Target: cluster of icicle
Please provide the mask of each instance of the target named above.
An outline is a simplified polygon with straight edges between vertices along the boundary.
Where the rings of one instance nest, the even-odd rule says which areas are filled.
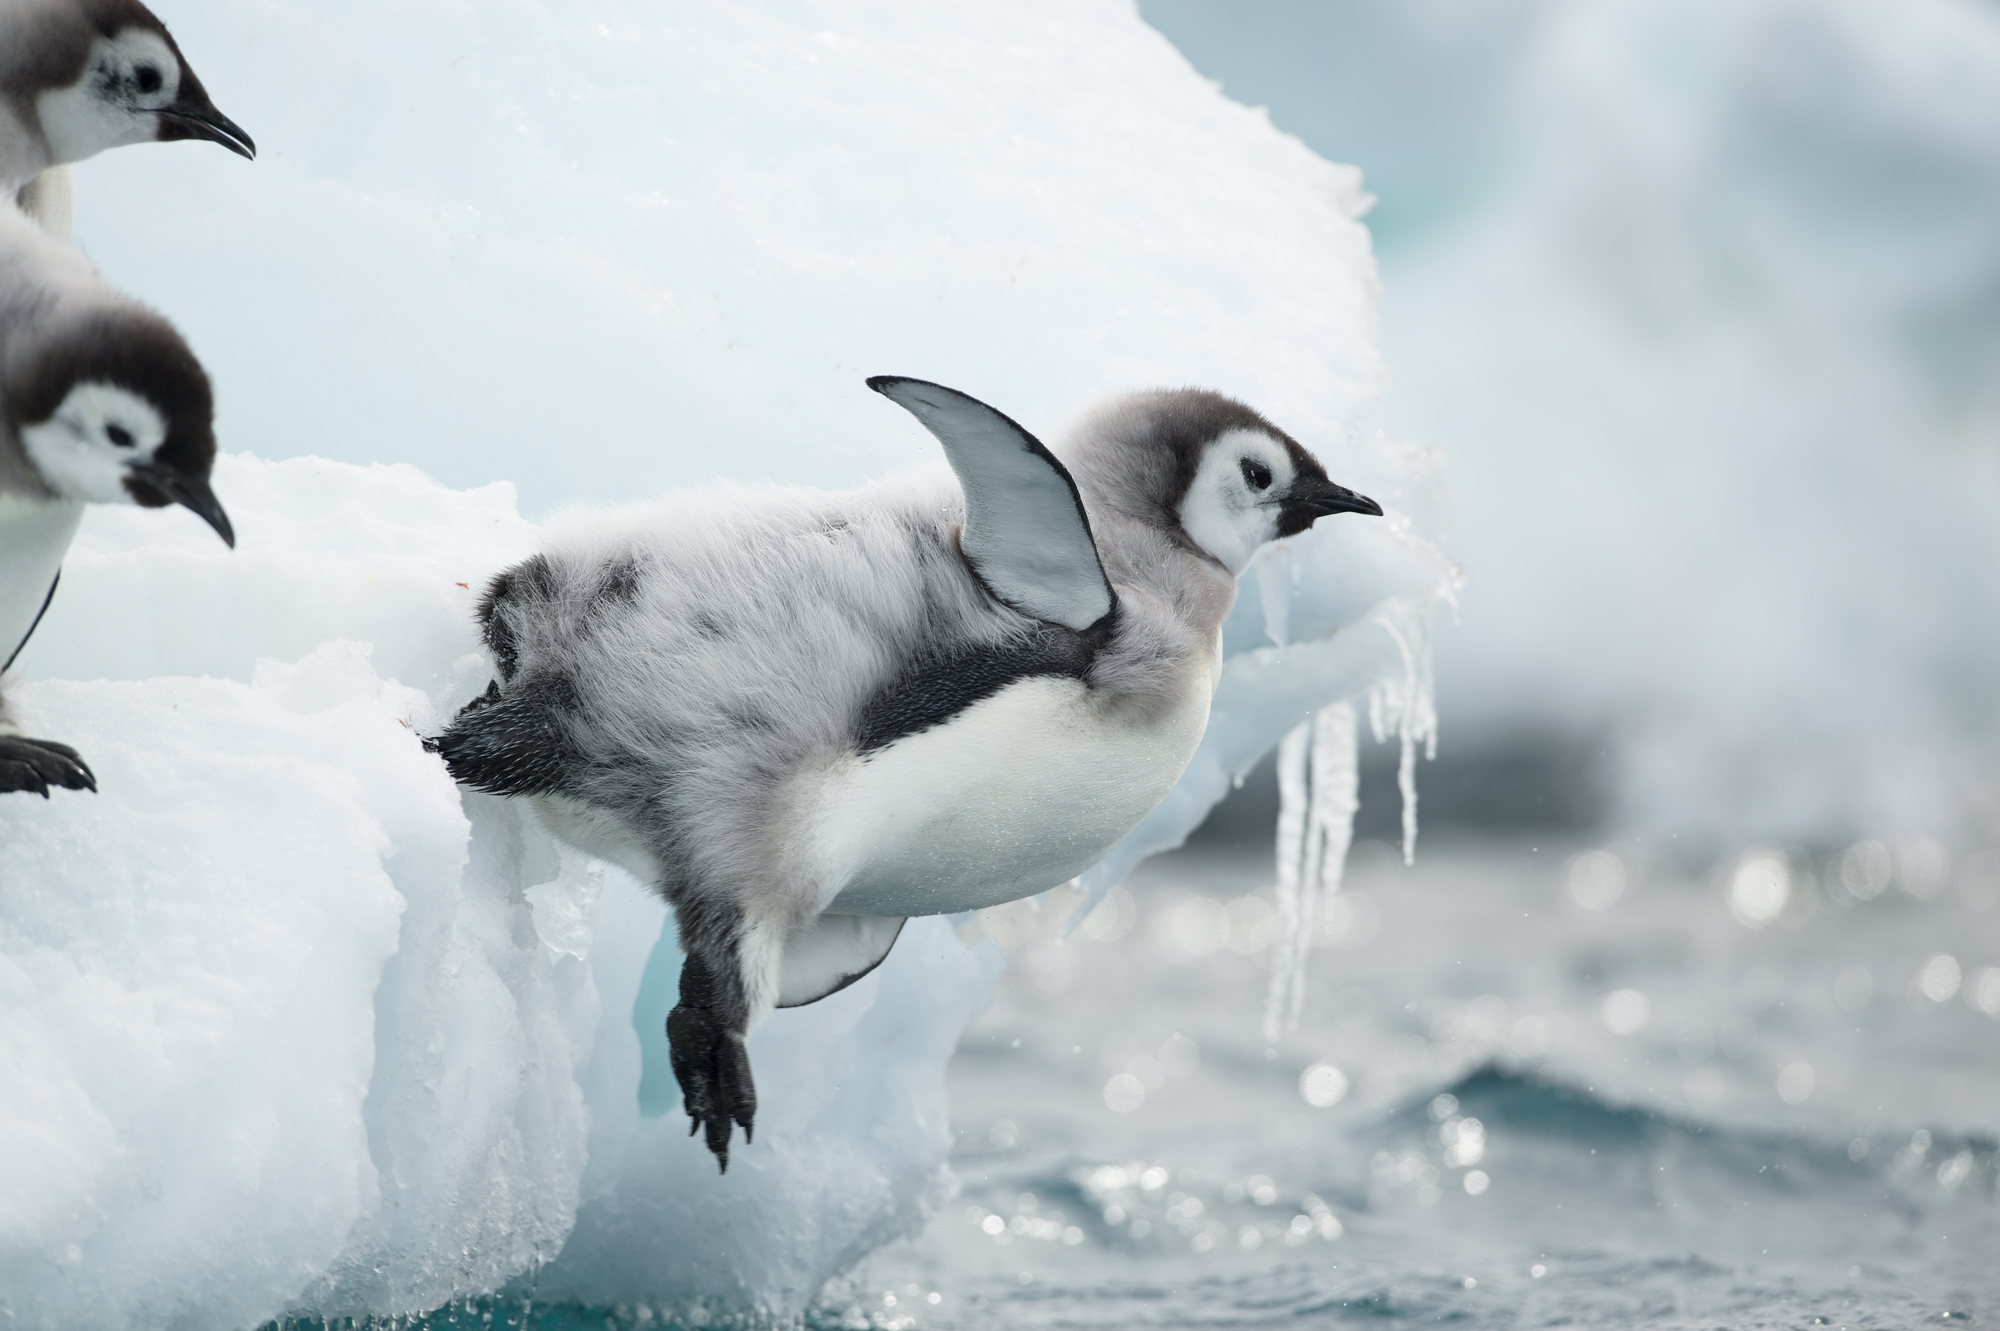
[[[1359,720],[1354,699],[1342,699],[1319,708],[1282,738],[1276,759],[1281,804],[1276,831],[1276,901],[1280,925],[1263,1022],[1264,1037],[1274,1043],[1297,1023],[1302,1009],[1307,964],[1314,934],[1341,888],[1358,805]],[[1417,828],[1416,756],[1420,743],[1429,757],[1435,757],[1437,725],[1430,660],[1428,606],[1419,614],[1399,614],[1385,607],[1368,622],[1389,634],[1402,655],[1403,674],[1379,682],[1365,693],[1369,726],[1377,744],[1396,736],[1402,745],[1397,779],[1402,801],[1403,856],[1406,864],[1413,861]]]

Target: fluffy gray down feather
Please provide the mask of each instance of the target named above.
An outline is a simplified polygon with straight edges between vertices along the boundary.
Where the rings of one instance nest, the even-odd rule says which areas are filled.
[[[553,523],[542,554],[499,576],[489,599],[488,635],[511,697],[537,696],[536,708],[555,721],[546,776],[525,778],[565,804],[601,811],[638,842],[618,858],[654,883],[682,917],[684,946],[720,945],[743,926],[738,909],[751,897],[783,911],[767,923],[785,930],[811,917],[819,884],[789,880],[783,853],[781,794],[787,777],[819,758],[852,749],[862,708],[918,661],[947,659],[972,647],[1017,645],[1040,626],[985,594],[954,545],[963,511],[955,480],[943,470],[850,493],[718,485],[620,509],[588,511]],[[1211,561],[1116,515],[1091,513],[1098,541],[1120,599],[1118,634],[1093,664],[1091,684],[1129,706],[1147,710],[1173,694],[1181,664],[1212,638],[1233,597],[1233,579]]]

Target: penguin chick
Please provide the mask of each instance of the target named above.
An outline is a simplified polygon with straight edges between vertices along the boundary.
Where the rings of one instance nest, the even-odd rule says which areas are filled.
[[[217,109],[162,22],[138,0],[5,0],[0,5],[0,191],[12,201],[46,169],[86,159],[106,149],[139,142],[205,139],[252,158],[256,146],[244,131]]]
[[[667,1031],[687,1114],[725,1170],[733,1124],[751,1133],[757,1099],[743,1037],[771,1009],[809,1004],[852,983],[881,962],[908,916],[973,910],[1056,887],[1098,860],[1169,792],[1200,742],[1220,668],[1219,629],[1236,596],[1236,577],[1258,547],[1335,512],[1381,513],[1375,502],[1332,483],[1306,449],[1247,406],[1208,391],[1161,391],[1120,398],[1088,417],[1055,454],[1005,415],[951,388],[887,376],[868,384],[915,415],[942,444],[952,473],[898,480],[849,493],[740,488],[573,516],[549,529],[542,552],[494,578],[479,613],[500,677],[431,744],[461,783],[531,799],[555,835],[650,882],[673,906],[686,963]]]
[[[107,285],[80,254],[45,234],[13,206],[0,202],[0,672],[10,667],[52,598],[63,557],[88,503],[124,503],[152,507],[182,504],[206,520],[229,545],[235,544],[231,523],[208,483],[215,450],[210,382],[198,361],[168,321]],[[74,749],[22,736],[0,710],[0,792],[30,790],[47,797],[49,785],[95,790],[94,778]]]

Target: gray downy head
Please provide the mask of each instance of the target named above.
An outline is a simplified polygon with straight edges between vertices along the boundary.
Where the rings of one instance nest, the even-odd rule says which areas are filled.
[[[199,515],[233,548],[233,527],[209,483],[216,451],[211,387],[206,372],[171,325],[148,310],[134,307],[57,314],[25,353],[11,357],[0,382],[10,426],[35,474],[55,497],[73,502],[134,504],[152,508],[180,504]]]
[[[1252,408],[1210,390],[1184,389],[1136,393],[1108,402],[1089,415],[1072,434],[1064,453],[1095,504],[1165,531],[1237,574],[1262,544],[1306,530],[1320,517],[1342,511],[1381,516],[1378,503],[1335,483],[1307,450]]]
[[[0,7],[0,95],[24,131],[41,141],[0,152],[7,160],[0,167],[20,186],[45,167],[80,161],[109,148],[140,142],[205,139],[252,158],[256,149],[248,134],[218,110],[163,23],[138,0],[9,0]]]

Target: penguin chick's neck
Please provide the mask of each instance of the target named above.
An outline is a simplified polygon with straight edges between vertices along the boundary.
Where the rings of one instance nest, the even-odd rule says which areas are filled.
[[[1137,592],[1164,605],[1203,644],[1213,639],[1233,607],[1237,591],[1236,577],[1217,561],[1190,546],[1188,542],[1148,521],[1131,517],[1093,503],[1086,491],[1085,502],[1107,577],[1122,598]]]
[[[1093,693],[1104,706],[1154,721],[1177,713],[1198,695],[1203,713],[1221,677],[1220,629],[1234,603],[1237,583],[1225,568],[1150,524],[1093,507],[1086,496],[1085,506],[1092,522],[1104,570],[1118,597],[1112,638],[1096,656],[1091,669]]]
[[[1087,419],[1084,426],[1061,438],[1053,450],[1070,472],[1091,527],[1093,540],[1105,575],[1124,603],[1135,593],[1160,607],[1183,626],[1204,651],[1209,649],[1234,603],[1237,588],[1234,573],[1187,538],[1170,506],[1135,490],[1134,469],[1117,466],[1116,454]]]

